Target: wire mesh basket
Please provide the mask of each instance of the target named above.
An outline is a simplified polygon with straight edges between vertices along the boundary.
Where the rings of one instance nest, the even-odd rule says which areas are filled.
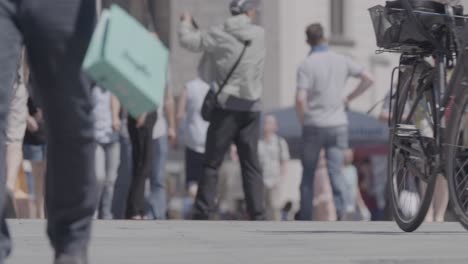
[[[426,50],[431,51],[433,47],[430,41],[414,21],[411,20],[407,12],[404,8],[400,0],[396,1],[387,1],[386,6],[377,5],[369,9],[376,37],[378,47],[385,50],[390,50],[402,52],[406,50]],[[445,5],[437,2],[418,0],[411,0],[410,3],[413,7],[415,15],[418,19],[423,28],[435,37],[440,37],[447,22],[447,18]],[[463,7],[457,5],[454,9],[456,16],[463,16]],[[458,22],[463,24],[464,20]]]

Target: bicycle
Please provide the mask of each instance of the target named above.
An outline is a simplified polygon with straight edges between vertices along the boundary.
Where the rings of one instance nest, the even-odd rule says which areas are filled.
[[[465,110],[468,105],[468,83],[464,75],[468,66],[468,43],[463,37],[468,31],[465,27],[468,18],[463,15],[463,7],[444,4],[432,1],[410,0],[387,1],[386,7],[376,6],[369,9],[374,27],[380,52],[396,52],[401,54],[399,64],[392,72],[392,85],[395,78],[395,73],[398,72],[396,87],[391,86],[389,108],[389,121],[390,137],[388,190],[394,218],[400,228],[408,233],[416,230],[424,220],[432,201],[437,177],[444,174],[448,181],[450,198],[456,214],[462,225],[468,229],[468,177],[462,177],[468,175],[468,130],[465,139],[462,122],[465,117]],[[449,83],[447,75],[448,69],[454,69]],[[435,60],[433,65],[426,60],[431,57]]]

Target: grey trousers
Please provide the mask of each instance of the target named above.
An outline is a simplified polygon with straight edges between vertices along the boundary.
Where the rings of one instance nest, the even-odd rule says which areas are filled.
[[[95,145],[93,135],[92,107],[89,82],[81,75],[81,64],[94,29],[96,12],[94,0],[0,0],[0,132],[5,131],[7,115],[13,86],[16,77],[22,45],[26,46],[33,76],[35,100],[39,102],[45,114],[48,145],[46,183],[46,193],[45,197],[48,216],[47,232],[56,254],[86,254],[91,230],[91,223],[97,202],[96,181],[94,170],[94,155]],[[11,252],[11,242],[3,212],[0,217],[0,264]],[[3,168],[0,172],[0,212],[4,211],[5,199],[5,172]],[[3,132],[0,135],[0,169],[5,167],[5,136]]]

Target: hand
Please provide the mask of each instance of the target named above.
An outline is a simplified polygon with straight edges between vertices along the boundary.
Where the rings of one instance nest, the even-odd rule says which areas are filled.
[[[113,131],[116,132],[120,131],[121,129],[121,122],[120,118],[113,118],[112,125]]]
[[[141,115],[140,115],[137,120],[136,125],[137,128],[141,128],[145,123],[146,119],[146,113],[145,113]]]
[[[351,101],[349,97],[345,97],[343,100],[343,101],[345,105],[349,105]]]
[[[346,97],[343,102],[344,104],[345,110],[348,111],[349,109],[351,100],[347,97]]]
[[[38,123],[44,122],[43,121],[43,114],[42,109],[37,109],[36,114],[35,113],[34,117]]]
[[[193,19],[193,18],[190,13],[186,12],[184,12],[181,16],[180,20],[184,22],[187,21],[191,22]]]
[[[27,129],[28,131],[33,133],[38,131],[39,130],[39,126],[38,123],[34,117],[28,116],[27,121]]]
[[[168,138],[170,145],[174,148],[176,148],[178,144],[177,139],[177,134],[175,129],[173,128],[169,128],[168,131]]]

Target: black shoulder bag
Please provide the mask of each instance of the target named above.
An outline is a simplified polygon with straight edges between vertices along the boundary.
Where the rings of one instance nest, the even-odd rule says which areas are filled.
[[[223,90],[224,88],[227,84],[240,63],[245,53],[248,46],[250,46],[251,42],[252,41],[246,41],[243,43],[244,47],[239,57],[224,81],[220,86],[217,92],[214,92],[214,91],[210,89],[205,98],[202,106],[201,113],[202,117],[205,121],[210,122],[212,118],[213,112],[217,106],[218,104],[218,97]]]

